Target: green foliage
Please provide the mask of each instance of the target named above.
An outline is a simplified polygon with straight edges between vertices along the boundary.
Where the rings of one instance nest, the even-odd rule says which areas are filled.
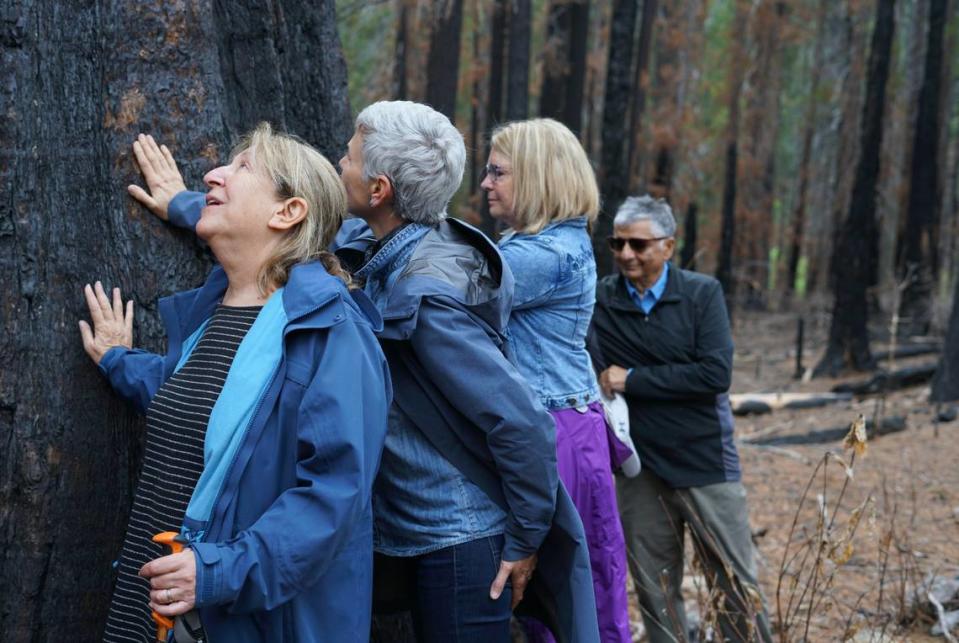
[[[388,0],[336,0],[338,29],[349,77],[349,97],[354,114],[371,102],[392,97],[392,71],[396,26],[398,15],[394,3]]]

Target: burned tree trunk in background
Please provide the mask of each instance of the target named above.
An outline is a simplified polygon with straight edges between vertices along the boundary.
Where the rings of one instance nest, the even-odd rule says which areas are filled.
[[[691,201],[688,206],[685,218],[683,230],[682,247],[680,255],[680,267],[687,270],[695,270],[696,262],[696,251],[698,231],[698,207],[695,201]]]
[[[427,70],[426,102],[454,122],[459,72],[459,62],[462,19],[462,0],[440,0],[431,7],[433,14]]]
[[[934,402],[946,402],[959,400],[959,279],[954,279],[955,286],[951,313],[941,359],[932,383],[930,400]]]
[[[602,126],[602,138],[600,174],[600,188],[602,196],[602,210],[596,222],[593,237],[594,254],[599,275],[609,274],[612,267],[611,255],[605,240],[611,234],[613,217],[628,190],[628,148],[625,144],[629,135],[623,115],[628,112],[630,97],[633,92],[631,68],[633,44],[637,11],[636,0],[616,0],[612,14]]]
[[[173,149],[189,184],[198,185],[205,170],[228,154],[238,113],[296,127],[329,153],[350,135],[345,73],[332,27],[332,0],[288,10],[297,27],[271,22],[285,37],[302,40],[285,44],[288,55],[303,55],[299,45],[310,46],[316,64],[329,67],[304,72],[328,84],[281,94],[283,101],[256,91],[239,103],[238,95],[250,92],[231,73],[216,45],[225,41],[221,19],[208,4],[122,1],[96,12],[82,2],[21,2],[7,12],[0,45],[0,100],[6,106],[0,118],[0,178],[9,191],[0,204],[0,268],[6,276],[0,330],[5,340],[0,346],[0,433],[5,436],[0,455],[0,627],[6,642],[99,640],[114,580],[111,563],[119,550],[138,472],[144,424],[118,401],[81,348],[76,321],[87,316],[81,290],[83,284],[99,279],[136,301],[135,344],[162,353],[165,341],[156,306],[159,297],[200,284],[210,265],[208,256],[189,235],[174,232],[129,199],[124,186],[139,179],[129,149],[137,132],[151,132]],[[279,87],[284,69],[258,62],[256,87]],[[250,20],[276,20],[273,12],[249,14]]]
[[[805,120],[802,149],[799,167],[799,185],[797,189],[797,201],[793,217],[789,252],[787,260],[787,276],[785,285],[787,296],[792,296],[798,274],[799,264],[803,251],[803,245],[806,223],[807,196],[812,170],[811,166],[813,142],[817,121],[817,107],[820,82],[824,60],[825,23],[829,0],[821,0],[817,12],[817,27],[813,50],[813,61],[810,70],[810,85],[805,112]]]
[[[509,121],[526,119],[528,117],[531,16],[531,7],[530,0],[509,0],[507,77],[505,118]]]
[[[637,44],[636,62],[634,66],[633,99],[629,115],[627,162],[628,164],[627,175],[630,192],[638,190],[640,186],[637,178],[641,146],[640,144],[642,116],[645,108],[648,85],[648,73],[650,52],[657,12],[657,0],[643,0],[640,29]]]
[[[832,261],[834,300],[828,345],[824,356],[815,369],[816,374],[837,374],[844,369],[867,370],[875,366],[869,347],[867,291],[871,274],[871,264],[878,252],[878,232],[875,214],[877,185],[883,128],[882,124],[894,29],[895,0],[878,0],[868,64],[866,92],[860,134],[860,152],[848,215],[841,226]]]
[[[408,95],[407,82],[407,71],[409,20],[410,9],[406,0],[398,0],[398,12],[394,51],[393,82],[393,98],[397,100],[406,100]]]
[[[929,331],[932,314],[932,299],[938,266],[939,226],[939,211],[942,193],[940,174],[939,138],[942,125],[940,98],[944,52],[944,33],[947,20],[947,0],[930,0],[928,30],[923,78],[919,96],[911,164],[909,196],[905,223],[900,240],[898,263],[899,279],[910,279],[903,293],[901,312],[903,323],[901,330],[904,335],[924,335]]]
[[[728,118],[725,143],[725,164],[722,203],[722,215],[720,249],[716,276],[723,288],[727,304],[727,309],[731,317],[735,308],[735,280],[732,270],[736,221],[736,188],[738,161],[738,147],[740,112],[740,101],[743,79],[744,47],[743,38],[745,38],[747,9],[742,0],[736,0],[734,24],[731,39],[732,54],[729,70],[728,103]]]
[[[554,0],[549,11],[547,41],[544,47],[543,81],[540,97],[540,115],[561,121],[578,135],[582,124],[583,93],[586,73],[586,54],[589,19],[589,0]]]

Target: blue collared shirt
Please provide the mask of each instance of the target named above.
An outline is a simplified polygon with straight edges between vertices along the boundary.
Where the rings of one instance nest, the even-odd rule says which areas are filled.
[[[633,302],[648,315],[661,298],[666,286],[669,270],[669,263],[665,263],[662,273],[653,286],[648,289],[641,295],[629,280],[625,279],[626,288]]]

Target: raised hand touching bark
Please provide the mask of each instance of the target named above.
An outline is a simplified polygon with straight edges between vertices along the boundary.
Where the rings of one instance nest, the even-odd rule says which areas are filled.
[[[158,146],[151,135],[140,134],[133,144],[133,150],[147,186],[147,190],[133,183],[127,188],[130,195],[141,203],[162,220],[168,220],[168,207],[171,200],[180,192],[186,190],[185,182],[167,145]]]
[[[119,288],[114,288],[112,294],[112,302],[108,298],[101,284],[98,280],[92,288],[88,283],[83,289],[93,324],[93,328],[84,320],[78,321],[84,349],[95,363],[99,364],[103,356],[113,347],[122,346],[132,349],[133,325],[133,300],[128,300],[124,308]]]

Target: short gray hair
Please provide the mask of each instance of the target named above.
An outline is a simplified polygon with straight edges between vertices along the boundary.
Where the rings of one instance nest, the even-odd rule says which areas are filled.
[[[433,225],[445,218],[447,205],[461,183],[466,159],[466,153],[463,138],[447,117],[426,105],[407,101],[380,101],[368,106],[358,114],[355,127],[363,136],[364,178],[368,180],[380,175],[386,175],[392,183],[394,194],[394,213],[410,221]]]
[[[655,199],[648,195],[636,197],[628,197],[618,209],[613,222],[614,227],[627,226],[642,221],[648,220],[657,230],[654,234],[660,237],[671,237],[675,235],[677,227],[671,208],[664,199]]]

